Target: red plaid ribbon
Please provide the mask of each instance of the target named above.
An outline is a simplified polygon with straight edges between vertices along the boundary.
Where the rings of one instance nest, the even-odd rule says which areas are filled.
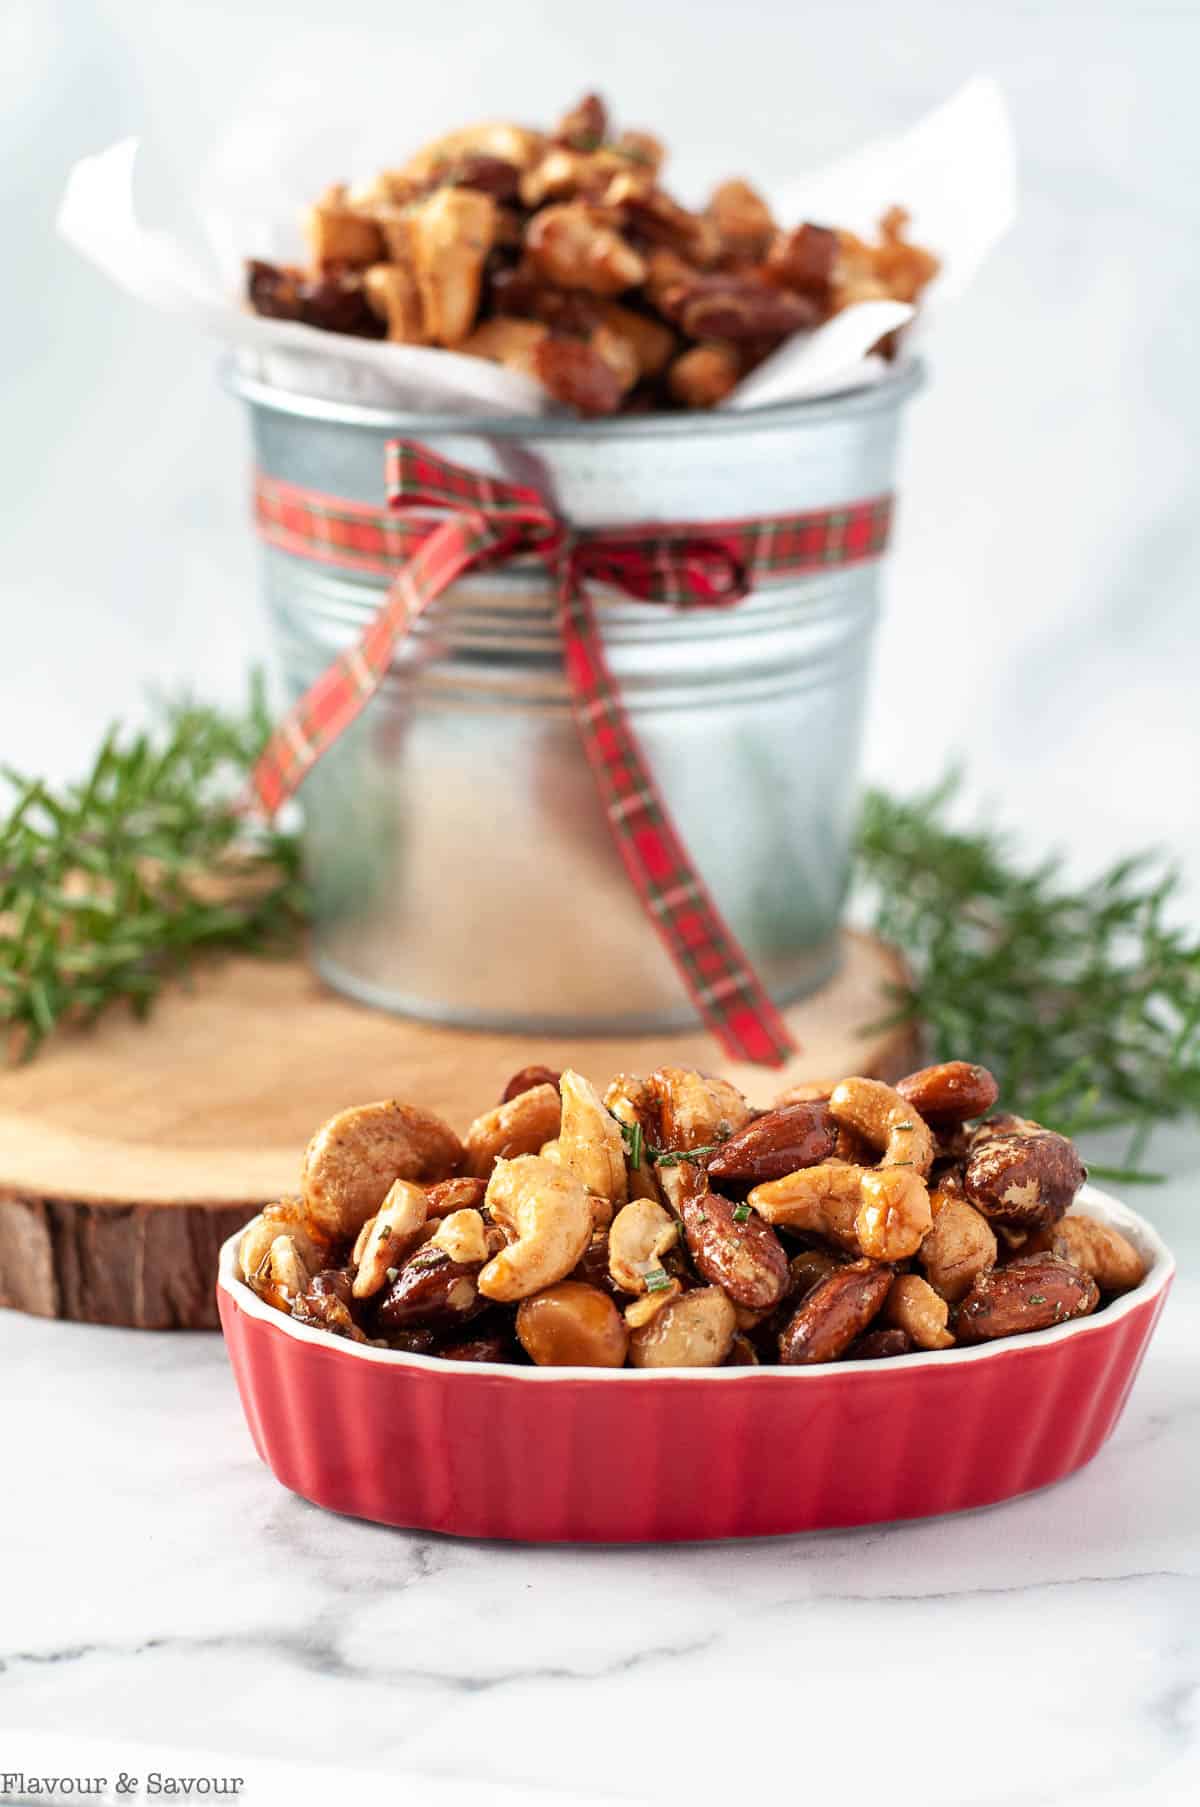
[[[643,600],[686,608],[736,606],[760,578],[792,575],[869,560],[882,553],[890,525],[891,497],[812,514],[699,524],[657,523],[630,529],[570,530],[533,488],[492,479],[436,457],[419,444],[399,440],[388,446],[387,495],[393,513],[257,476],[256,513],[260,533],[269,543],[291,554],[393,579],[378,611],[355,645],[339,656],[292,709],[271,737],[253,774],[254,791],[268,814],[295,792],[313,765],[356,717],[384,679],[396,647],[421,612],[466,570],[532,553],[554,571],[566,674],[579,731],[621,859],[701,1016],[730,1058],[777,1066],[796,1048],[787,1027],[691,862],[635,737],[607,662],[586,583],[591,579]]]

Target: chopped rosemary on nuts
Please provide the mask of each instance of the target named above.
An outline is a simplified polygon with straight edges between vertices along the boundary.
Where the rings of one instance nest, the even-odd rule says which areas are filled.
[[[671,1282],[670,1278],[664,1269],[660,1266],[649,1270],[644,1277],[646,1293],[653,1294],[669,1289]]]
[[[732,1214],[733,1221],[739,1223],[744,1223],[748,1221],[751,1215],[751,1209],[749,1205],[745,1203],[741,1203],[734,1210]]]
[[[644,1143],[643,1131],[640,1122],[628,1124],[619,1119],[616,1119],[625,1147],[626,1154],[630,1168],[635,1171],[641,1168]]]
[[[724,1145],[719,1141],[684,1151],[663,1151],[650,1147],[649,1152],[652,1159],[659,1167],[667,1167],[697,1161],[716,1152]]]

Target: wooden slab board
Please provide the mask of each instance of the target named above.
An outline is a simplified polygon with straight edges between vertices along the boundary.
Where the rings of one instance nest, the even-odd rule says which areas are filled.
[[[859,1073],[892,1078],[918,1063],[911,1031],[863,1032],[887,1010],[883,987],[904,974],[898,955],[867,936],[848,934],[841,971],[828,986],[787,1013],[803,1050],[781,1073],[730,1065],[704,1032],[616,1040],[533,1037],[445,1028],[371,1011],[323,987],[304,962],[233,959],[201,968],[189,988],[173,987],[144,1024],[113,1014],[91,1029],[61,1034],[29,1065],[0,1072],[0,1304],[43,1316],[152,1328],[211,1327],[216,1323],[213,1286],[219,1244],[265,1202],[297,1187],[301,1155],[310,1135],[329,1115],[351,1104],[395,1095],[439,1111],[458,1131],[495,1102],[510,1074],[526,1064],[573,1065],[600,1083],[617,1070],[644,1071],[668,1062],[724,1073],[760,1103],[798,1079]]]

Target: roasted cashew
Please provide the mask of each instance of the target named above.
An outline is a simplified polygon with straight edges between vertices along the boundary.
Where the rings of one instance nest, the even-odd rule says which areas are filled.
[[[634,1299],[625,1307],[624,1318],[630,1330],[640,1328],[648,1324],[676,1298],[682,1294],[683,1289],[681,1281],[676,1277],[671,1277],[668,1284],[652,1293],[648,1292]]]
[[[935,1212],[932,1227],[923,1240],[917,1258],[931,1287],[951,1304],[956,1303],[964,1297],[979,1276],[995,1265],[998,1251],[996,1236],[987,1220],[960,1196],[944,1192],[934,1192],[931,1203],[940,1196],[940,1208]]]
[[[732,342],[713,338],[692,345],[672,361],[667,374],[667,382],[671,397],[685,408],[714,408],[731,393],[741,379],[743,360],[737,347]]]
[[[714,223],[725,247],[738,256],[757,261],[765,255],[777,228],[770,208],[756,190],[743,180],[731,179],[719,184],[709,200],[707,212]]]
[[[253,1271],[246,1274],[246,1280],[251,1289],[267,1303],[286,1313],[290,1312],[294,1302],[306,1292],[311,1280],[311,1275],[292,1237],[281,1232],[273,1240]]]
[[[695,1070],[663,1066],[650,1075],[648,1085],[657,1102],[663,1148],[675,1152],[689,1151],[727,1138],[749,1121],[754,1112],[743,1096],[730,1082],[711,1078]]]
[[[478,356],[537,380],[533,352],[549,335],[549,328],[540,322],[500,316],[480,323],[458,348],[464,355]]]
[[[932,1224],[929,1195],[924,1181],[908,1166],[884,1167],[862,1171],[860,1183],[861,1202],[855,1220],[855,1230],[863,1255],[876,1261],[893,1262],[904,1260],[917,1253]]]
[[[877,1080],[856,1077],[840,1081],[829,1098],[829,1111],[838,1123],[860,1135],[874,1148],[881,1151],[880,1166],[909,1166],[923,1178],[928,1174],[934,1154],[933,1134],[911,1104],[895,1089]]]
[[[630,244],[607,221],[614,216],[577,201],[549,205],[535,214],[526,230],[526,249],[538,273],[559,287],[611,297],[643,281],[647,266]]]
[[[1064,1217],[1050,1229],[1036,1237],[1036,1245],[1058,1256],[1091,1277],[1104,1292],[1120,1293],[1138,1286],[1145,1275],[1146,1264],[1142,1256],[1128,1239],[1113,1227],[1083,1213],[1075,1213]]]
[[[520,1094],[479,1117],[471,1124],[464,1138],[467,1175],[488,1179],[496,1161],[536,1153],[546,1142],[558,1137],[561,1111],[558,1089],[550,1084],[542,1084]]]
[[[432,1245],[445,1250],[455,1262],[466,1264],[486,1262],[490,1253],[484,1220],[478,1211],[470,1208],[451,1213],[442,1220],[430,1241]]]
[[[617,1120],[631,1129],[641,1128],[644,1142],[654,1140],[651,1130],[657,1131],[658,1114],[656,1099],[647,1079],[619,1073],[612,1079],[604,1094],[603,1103]],[[627,1166],[628,1193],[631,1198],[659,1199],[660,1192],[648,1151],[643,1144],[643,1151],[637,1167]]]
[[[611,1220],[613,1208],[624,1204],[629,1194],[623,1140],[616,1119],[607,1111],[593,1085],[577,1071],[567,1069],[560,1078],[561,1124],[559,1135],[559,1158],[563,1167],[575,1175],[595,1201],[595,1227],[603,1230]]]
[[[652,1321],[633,1330],[630,1339],[630,1363],[635,1368],[710,1367],[719,1365],[729,1353],[737,1328],[734,1307],[720,1288],[711,1286],[692,1290],[674,1299],[654,1316]]]
[[[637,1199],[627,1204],[618,1212],[611,1225],[608,1238],[609,1270],[614,1283],[623,1291],[633,1294],[642,1294],[646,1292],[645,1274],[662,1267],[662,1256],[678,1242],[679,1224],[659,1203],[646,1199]]]
[[[373,312],[386,322],[389,342],[422,344],[427,341],[422,302],[415,276],[409,266],[396,262],[376,264],[365,272],[363,284],[367,301]]]
[[[464,1149],[453,1131],[432,1113],[394,1100],[348,1108],[330,1119],[310,1141],[303,1163],[302,1186],[306,1210],[316,1229],[331,1238],[351,1238],[379,1207],[396,1178],[430,1183],[449,1177],[461,1164]]]
[[[855,1225],[861,1201],[862,1167],[832,1159],[754,1188],[748,1193],[748,1202],[768,1223],[823,1236],[837,1247],[856,1255],[861,1253]]]
[[[358,1265],[352,1288],[354,1298],[371,1297],[382,1288],[390,1270],[395,1270],[420,1242],[427,1222],[428,1198],[424,1191],[410,1181],[398,1180],[392,1185],[378,1213],[362,1227],[351,1258]]]
[[[485,1203],[500,1226],[515,1231],[515,1240],[484,1267],[478,1279],[479,1290],[487,1297],[504,1302],[524,1298],[568,1276],[589,1246],[593,1232],[592,1202],[580,1182],[560,1166],[531,1154],[498,1161],[489,1184]]]
[[[347,204],[344,191],[334,190],[307,210],[304,224],[313,263],[317,267],[330,262],[359,268],[376,264],[384,256],[384,242],[380,228],[375,220]]]
[[[479,305],[484,264],[496,236],[497,206],[491,196],[466,188],[442,188],[409,212],[409,236],[414,274],[419,292],[424,333],[433,343],[447,347],[459,346],[471,331]]]
[[[906,1332],[918,1348],[929,1350],[951,1347],[955,1339],[947,1329],[949,1308],[947,1302],[922,1278],[914,1274],[905,1273],[896,1276],[884,1304],[882,1318],[885,1323]]]
[[[932,1222],[928,1193],[923,1180],[908,1167],[874,1169],[832,1159],[751,1189],[747,1201],[768,1223],[821,1235],[841,1249],[883,1262],[901,1261],[916,1253]]]
[[[259,1269],[277,1237],[283,1234],[290,1236],[301,1259],[310,1271],[315,1272],[324,1264],[324,1250],[310,1233],[302,1201],[297,1198],[285,1198],[268,1206],[243,1229],[238,1248],[238,1264],[243,1278],[248,1282]]]

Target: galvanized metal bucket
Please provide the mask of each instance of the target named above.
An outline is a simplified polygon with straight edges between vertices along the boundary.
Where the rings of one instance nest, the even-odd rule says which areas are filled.
[[[692,1026],[696,1014],[619,861],[572,718],[549,584],[543,572],[513,564],[459,581],[420,618],[377,697],[311,774],[302,792],[306,866],[314,897],[314,958],[335,987],[379,1007],[443,1022],[550,1033],[630,1033]],[[879,604],[880,561],[764,584],[736,609],[680,613],[603,595],[600,609],[608,658],[669,809],[716,901],[780,1005],[824,983],[836,966],[838,921],[846,887],[869,653]],[[347,499],[382,505],[386,442],[404,436],[472,469],[537,486],[574,525],[589,526],[804,512],[862,501],[893,489],[901,407],[922,380],[912,367],[874,388],[837,398],[741,414],[712,413],[596,421],[423,417],[313,399],[238,377],[233,385],[249,404],[257,463],[267,475]],[[302,693],[377,609],[384,579],[348,574],[263,546],[265,591],[289,702]]]

